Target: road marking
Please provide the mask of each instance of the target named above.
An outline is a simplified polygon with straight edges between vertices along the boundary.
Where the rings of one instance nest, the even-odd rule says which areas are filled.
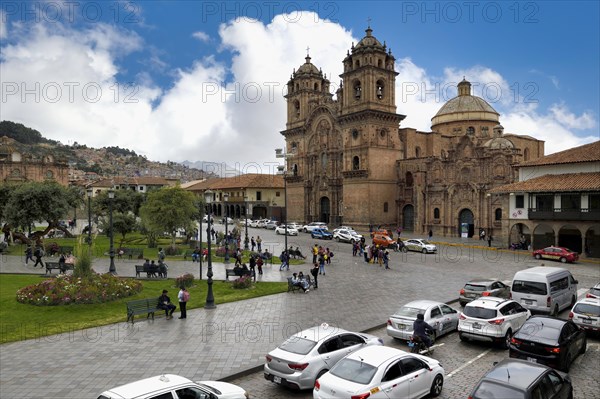
[[[446,379],[450,378],[454,375],[461,371],[465,368],[479,359],[483,357],[492,351],[492,347],[469,361],[446,376]]]

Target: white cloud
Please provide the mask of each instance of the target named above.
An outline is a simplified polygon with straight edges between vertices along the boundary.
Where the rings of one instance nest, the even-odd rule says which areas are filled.
[[[192,33],[192,36],[200,41],[205,43],[209,42],[210,38],[210,36],[204,32],[200,31],[199,31]]]
[[[51,26],[11,24],[11,37],[18,37],[17,41],[2,46],[0,70],[3,86],[2,119],[23,123],[40,131],[44,136],[66,143],[78,142],[97,147],[113,145],[131,149],[154,160],[226,162],[247,170],[269,172],[263,163],[274,161],[274,148],[283,146],[284,140],[279,131],[285,129],[286,115],[284,89],[292,71],[303,63],[308,45],[313,63],[327,74],[335,91],[342,68],[342,60],[352,42],[357,42],[350,31],[336,23],[322,20],[312,13],[303,12],[300,16],[277,15],[268,25],[245,18],[222,24],[219,30],[220,48],[233,54],[230,63],[219,63],[211,56],[196,60],[191,66],[173,71],[173,85],[165,90],[157,89],[147,71],[140,74],[134,87],[127,87],[118,81],[120,57],[131,55],[147,45],[135,32],[97,23],[87,30],[77,30],[57,24]],[[508,132],[531,135],[546,140],[547,153],[592,141],[575,135],[570,129],[586,129],[598,125],[592,113],[574,114],[564,104],[556,105],[546,114],[539,112],[536,104],[526,104],[513,97],[505,78],[498,72],[488,67],[477,65],[467,69],[445,68],[440,78],[431,74],[408,58],[397,59],[398,76],[396,81],[398,113],[408,115],[401,125],[429,132],[432,118],[446,101],[456,95],[456,85],[464,76],[474,84],[474,93],[489,100],[501,114],[501,121]],[[158,50],[141,62],[159,69],[168,67],[160,59]],[[203,31],[192,34],[199,40],[210,39]],[[58,99],[52,94],[57,87],[63,91]],[[25,94],[23,88],[38,93],[37,102],[34,94]],[[99,87],[97,102],[90,101]],[[497,96],[491,88],[498,88],[501,94]]]
[[[5,12],[4,10],[0,10],[0,40],[5,39],[8,37],[7,21],[7,17]]]

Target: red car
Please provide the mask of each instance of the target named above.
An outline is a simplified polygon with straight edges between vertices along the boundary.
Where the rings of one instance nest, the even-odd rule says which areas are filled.
[[[547,259],[560,261],[563,263],[569,262],[573,262],[578,261],[579,257],[578,253],[570,250],[568,248],[551,246],[543,249],[533,251],[533,257],[537,259]]]

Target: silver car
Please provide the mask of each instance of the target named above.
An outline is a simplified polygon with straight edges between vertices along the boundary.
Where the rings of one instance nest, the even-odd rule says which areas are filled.
[[[464,307],[468,303],[478,298],[487,296],[505,298],[509,298],[510,292],[510,287],[499,280],[495,279],[475,279],[466,283],[459,293],[459,299],[460,305]]]
[[[362,237],[362,235],[357,234],[354,230],[342,229],[338,229],[334,230],[333,235],[334,239],[338,242],[342,241],[345,242],[353,243],[361,241]]]
[[[296,390],[313,389],[316,380],[329,370],[340,360],[352,352],[370,345],[383,345],[383,340],[372,335],[347,331],[336,327],[324,324],[300,332],[290,337],[266,356],[266,362],[264,366],[264,378],[270,381]]]
[[[387,322],[387,334],[392,337],[408,341],[413,333],[413,324],[419,313],[424,314],[424,320],[435,329],[434,334],[435,338],[458,329],[459,314],[458,311],[443,303],[429,300],[419,300],[408,303],[403,306],[390,317]]]
[[[424,239],[409,239],[404,242],[404,249],[405,253],[407,250],[421,252],[425,254],[428,253],[433,253],[437,252],[437,246]]]

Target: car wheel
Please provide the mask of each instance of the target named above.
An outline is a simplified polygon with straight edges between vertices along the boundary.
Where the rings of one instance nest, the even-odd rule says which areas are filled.
[[[572,298],[570,306],[571,308],[575,305],[576,301],[576,296],[573,295]]]
[[[407,253],[408,251],[409,250],[405,247],[402,247],[402,251],[403,253]]]
[[[338,243],[340,242],[340,238],[338,237],[335,238]]]
[[[566,263],[567,261],[568,260],[564,257],[561,257],[560,260],[561,263]]]
[[[534,259],[540,260],[542,258],[540,254],[536,254],[534,257],[536,258]]]
[[[279,235],[280,234],[278,230],[276,230],[276,235]]]
[[[321,370],[318,374],[316,378],[317,381],[320,377],[321,377],[327,372],[329,371],[327,370]]]
[[[468,340],[468,338],[461,332],[459,332],[459,339],[463,342],[467,342]]]
[[[423,248],[422,251],[423,254],[427,254],[427,249]]]
[[[584,341],[581,349],[579,353],[582,354],[584,354],[586,352],[587,348],[587,338],[584,338]]]
[[[512,335],[512,331],[509,329],[506,334],[504,338],[501,343],[501,348],[504,349],[508,349],[509,347],[510,340]]]
[[[430,396],[432,397],[436,397],[440,395],[442,391],[443,387],[443,378],[441,374],[438,374],[432,383],[430,391]]]

